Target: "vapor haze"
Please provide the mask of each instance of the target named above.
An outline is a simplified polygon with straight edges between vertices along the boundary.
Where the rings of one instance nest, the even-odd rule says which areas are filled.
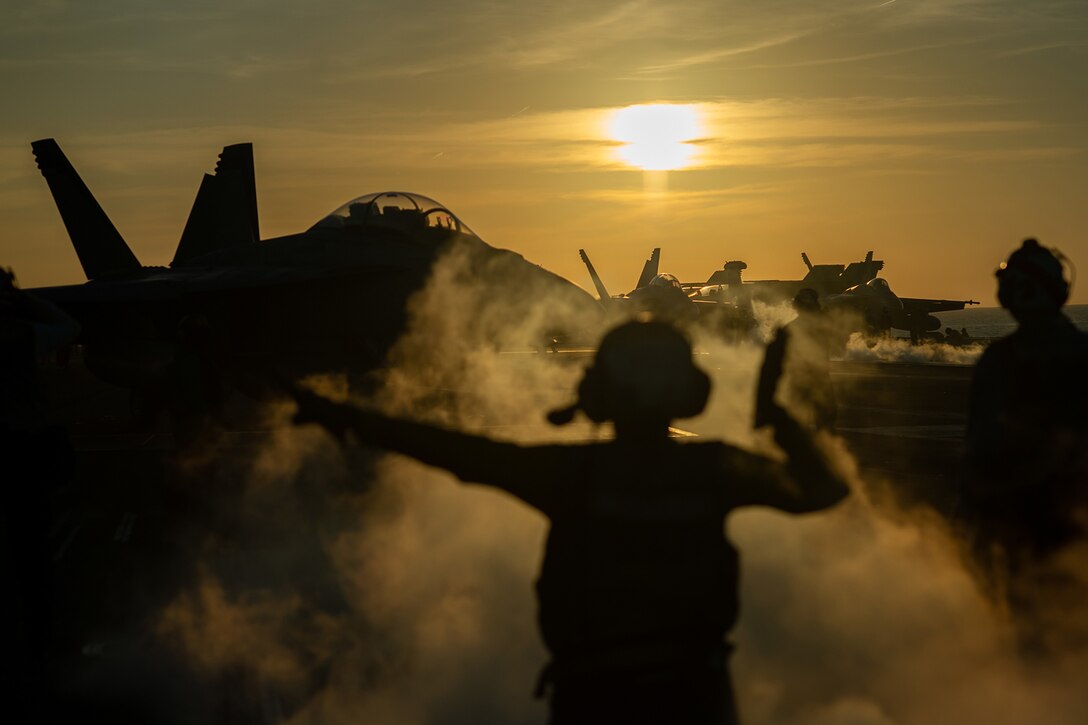
[[[939,363],[963,365],[973,365],[982,354],[983,346],[979,343],[957,346],[935,341],[926,341],[921,344],[912,344],[908,339],[888,337],[869,339],[855,333],[849,338],[844,359],[857,361],[921,363]]]
[[[340,448],[316,429],[290,427],[282,410],[281,425],[251,460],[240,513],[246,531],[261,529],[276,533],[238,554],[208,546],[195,586],[179,595],[160,616],[159,631],[202,674],[220,678],[240,669],[250,673],[256,691],[289,723],[544,723],[546,707],[529,696],[546,656],[535,628],[532,584],[541,558],[545,518],[507,495],[456,482],[449,475],[397,456]],[[798,517],[763,511],[739,511],[727,526],[742,555],[742,617],[735,633],[734,677],[745,722],[752,725],[918,725],[936,723],[1080,723],[1088,716],[1082,690],[1083,652],[1075,652],[1044,669],[1019,663],[1008,624],[980,595],[960,560],[956,540],[939,520],[874,508],[860,482],[853,498],[830,512]],[[563,363],[559,356],[507,354],[478,340],[483,317],[502,309],[534,329],[523,309],[497,307],[455,254],[412,304],[412,327],[398,346],[378,394],[360,403],[401,415],[522,441],[554,440],[558,431],[544,426],[542,413],[570,401],[583,362]],[[700,338],[698,361],[715,379],[712,401],[705,415],[680,425],[745,445],[766,445],[750,431],[754,381],[762,355],[756,343],[732,347]],[[583,425],[573,434],[582,438],[608,434]],[[831,446],[845,468],[853,465],[843,448]]]

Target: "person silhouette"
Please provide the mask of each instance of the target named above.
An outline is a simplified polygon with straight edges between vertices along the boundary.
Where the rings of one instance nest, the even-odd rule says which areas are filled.
[[[990,594],[1011,613],[1025,650],[1047,652],[1064,636],[1050,630],[1056,619],[1044,611],[1057,590],[1081,592],[1081,606],[1088,598],[1088,591],[1049,567],[1064,549],[1088,535],[1088,339],[1062,313],[1070,287],[1063,271],[1063,255],[1028,238],[997,270],[998,299],[1019,324],[1014,333],[987,346],[974,371],[967,428],[969,474],[964,483],[962,513],[972,539],[971,552]]]
[[[675,327],[656,321],[631,321],[608,332],[579,384],[576,403],[548,414],[552,424],[567,424],[580,412],[596,423],[612,422],[615,439],[589,443],[524,446],[391,417],[296,390],[297,423],[317,422],[332,431],[448,470],[463,481],[496,486],[542,512],[551,521],[537,587],[539,631],[552,657],[538,682],[538,697],[550,692],[551,723],[659,723],[730,724],[738,721],[728,669],[730,646],[725,638],[738,617],[738,554],[723,534],[723,518],[735,508],[762,505],[797,514],[831,507],[847,495],[848,487],[808,432],[779,407],[768,416],[787,459],[779,462],[720,441],[681,442],[669,437],[670,422],[702,413],[709,397],[710,379],[693,362],[691,344]]]

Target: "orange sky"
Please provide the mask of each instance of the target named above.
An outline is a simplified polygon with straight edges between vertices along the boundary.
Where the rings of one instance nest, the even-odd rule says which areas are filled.
[[[143,264],[164,264],[171,258],[200,179],[224,144],[255,141],[262,232],[267,236],[300,231],[351,197],[388,188],[416,191],[441,200],[491,244],[511,248],[588,288],[577,250],[585,247],[612,292],[628,291],[651,247],[662,246],[662,268],[687,280],[704,279],[727,259],[744,259],[749,279],[799,277],[802,249],[817,263],[859,259],[870,249],[888,262],[884,275],[901,295],[978,299],[993,304],[992,270],[1024,236],[1036,235],[1088,270],[1088,3],[1059,0],[779,1],[557,2],[521,6],[471,0],[436,2],[285,2],[186,3],[107,0],[97,3],[8,1],[0,9],[0,83],[5,101],[0,121],[0,264],[14,266],[24,286],[79,282],[84,278],[28,148],[34,138],[56,137]],[[619,106],[653,102],[695,104],[703,123],[694,166],[653,179],[620,161],[606,121]],[[1088,303],[1088,291],[1080,284],[1072,301]]]

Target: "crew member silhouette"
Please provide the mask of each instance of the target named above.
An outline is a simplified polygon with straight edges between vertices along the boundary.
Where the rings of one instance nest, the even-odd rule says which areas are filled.
[[[810,288],[802,288],[791,301],[798,317],[779,330],[767,348],[761,373],[761,383],[757,395],[757,425],[762,422],[760,417],[768,408],[766,400],[776,392],[778,377],[785,370],[785,384],[781,393],[787,405],[806,423],[817,429],[833,429],[837,416],[837,405],[830,375],[830,357],[834,348],[841,347],[843,336],[838,333],[820,305],[817,292]]]
[[[1060,635],[1049,628],[1056,620],[1048,613],[1050,605],[1076,591],[1082,612],[1088,592],[1053,569],[1056,557],[1072,543],[1085,540],[1088,517],[1088,336],[1077,330],[1061,310],[1070,293],[1060,254],[1028,238],[996,271],[999,301],[1019,323],[1016,332],[988,346],[975,368],[967,432],[970,472],[964,487],[963,514],[973,534],[973,553],[992,595],[1009,609],[1026,649],[1047,652]]]
[[[361,441],[415,457],[425,463],[447,469],[462,480],[496,486],[543,512],[551,524],[537,587],[539,627],[552,659],[540,677],[538,696],[550,691],[551,722],[557,725],[573,723],[736,723],[737,717],[728,672],[728,634],[738,616],[738,555],[723,534],[723,517],[740,506],[763,505],[798,514],[823,509],[846,497],[847,488],[805,430],[780,408],[772,415],[775,438],[788,457],[781,462],[717,441],[679,442],[668,435],[671,420],[699,415],[707,402],[711,381],[693,362],[690,344],[675,328],[659,322],[634,320],[609,331],[579,385],[577,403],[548,416],[556,425],[571,421],[579,410],[592,421],[614,423],[615,440],[578,444],[522,446],[389,417],[300,392],[298,421],[317,421],[339,435],[349,431]]]

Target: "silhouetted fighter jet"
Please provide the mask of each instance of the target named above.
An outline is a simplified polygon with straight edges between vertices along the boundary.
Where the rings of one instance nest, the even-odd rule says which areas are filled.
[[[812,288],[821,298],[841,294],[851,287],[864,284],[877,276],[884,266],[884,261],[874,259],[871,250],[862,261],[846,264],[813,264],[805,252],[800,255],[808,271],[803,278],[791,280],[768,280],[742,281],[742,273],[748,266],[742,261],[730,261],[710,276],[706,282],[683,283],[684,288],[697,288],[709,286],[723,286],[730,292],[730,297],[739,295],[773,303],[791,299],[803,288]]]
[[[565,332],[592,326],[600,317],[599,305],[580,288],[516,254],[487,245],[447,208],[426,196],[402,192],[372,193],[349,201],[301,233],[261,241],[259,232],[252,146],[244,143],[224,148],[214,174],[204,176],[170,267],[143,267],[54,140],[44,139],[31,144],[87,277],[85,284],[41,288],[34,290],[80,320],[86,364],[99,378],[134,389],[145,383],[149,371],[172,357],[180,321],[195,317],[214,334],[225,363],[242,372],[269,362],[309,371],[368,368],[378,364],[408,323],[407,300],[429,280],[436,263],[455,265],[459,284],[450,290],[449,310],[475,315],[470,332],[482,342],[498,345],[540,345]]]
[[[589,273],[602,305],[613,312],[619,312],[624,315],[632,315],[641,312],[652,312],[655,316],[677,323],[693,320],[698,313],[695,301],[691,299],[674,275],[659,272],[660,248],[654,248],[645,263],[635,287],[628,293],[614,296],[610,295],[584,249],[579,249],[579,254]]]
[[[796,280],[759,280],[742,282],[741,276],[747,265],[741,261],[729,261],[702,283],[681,283],[684,288],[718,289],[725,299],[758,299],[772,304],[792,299],[803,287],[815,290],[824,304],[831,308],[856,310],[867,328],[874,330],[900,329],[917,333],[939,329],[942,323],[932,313],[961,309],[979,302],[970,300],[946,300],[900,297],[893,292],[885,279],[877,276],[884,267],[884,261],[875,259],[871,250],[863,260],[846,264],[813,264],[803,251],[801,257],[808,270],[804,278]]]
[[[579,250],[580,257],[586,266],[599,296],[599,301],[613,316],[630,317],[647,311],[654,316],[682,326],[696,324],[734,341],[742,339],[756,326],[750,300],[737,300],[727,296],[728,290],[719,285],[703,286],[695,290],[684,287],[675,275],[659,272],[660,248],[654,248],[645,263],[635,288],[626,294],[611,297],[585,251]]]

